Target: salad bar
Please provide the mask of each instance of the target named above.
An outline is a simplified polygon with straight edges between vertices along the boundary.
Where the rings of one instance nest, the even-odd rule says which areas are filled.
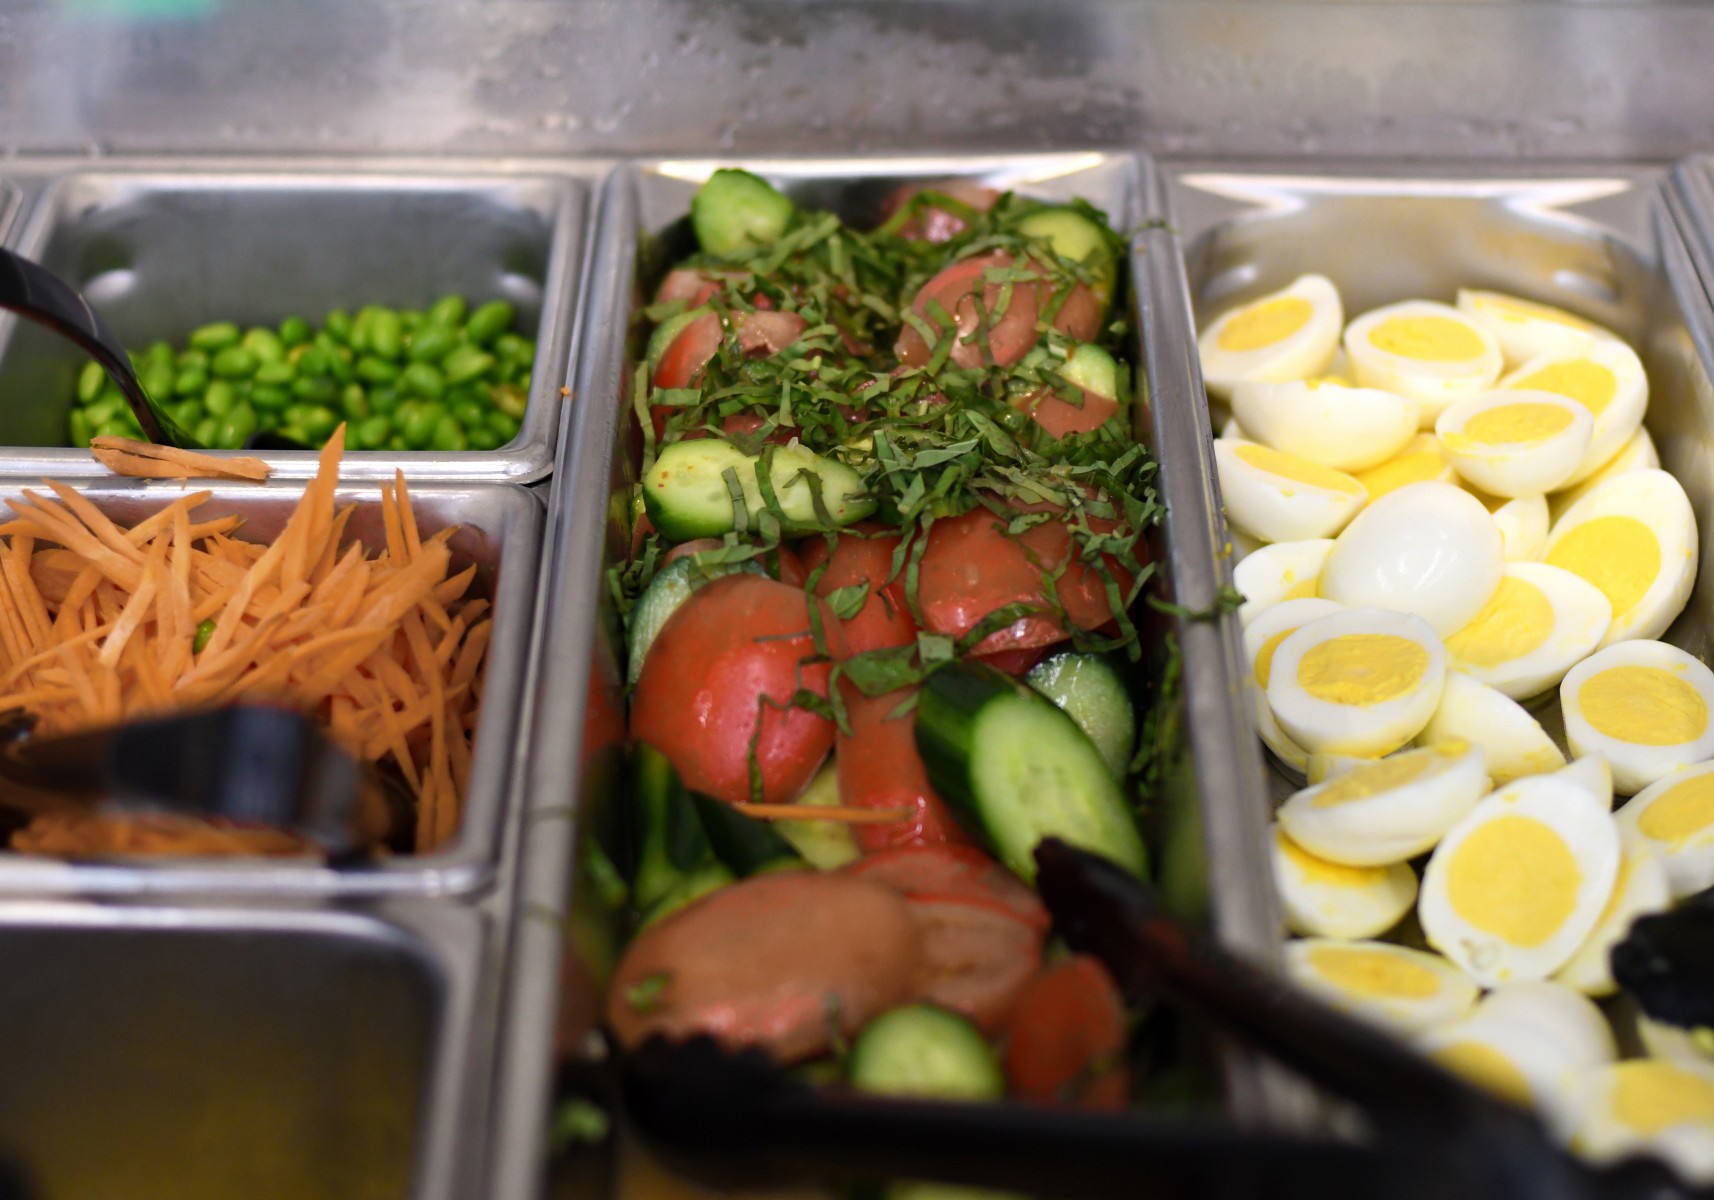
[[[30,740],[174,710],[257,699],[308,712],[393,795],[392,822],[355,856],[242,820],[119,810],[7,811],[0,875],[1,1014],[32,1033],[0,1094],[0,1195],[434,1197],[684,1193],[703,1172],[638,1089],[664,1040],[765,1067],[822,1096],[1015,1119],[1018,1139],[1149,1137],[1188,1114],[1211,1163],[1255,1127],[1300,1134],[1351,1115],[1269,1061],[1244,1005],[1162,968],[1160,1000],[1066,891],[1067,847],[1097,855],[1186,938],[1209,938],[1264,999],[1291,983],[1380,1048],[1424,1051],[1438,1088],[1594,1162],[1647,1150],[1702,1186],[1714,1169],[1709,977],[1692,952],[1650,986],[1620,963],[1633,916],[1696,941],[1708,810],[1683,797],[1646,853],[1612,803],[1696,774],[1714,693],[1681,698],[1713,648],[1700,531],[1714,528],[1714,173],[1698,159],[1670,168],[1306,170],[1092,152],[972,156],[664,159],[370,169],[332,161],[0,161],[0,244],[60,275],[106,317],[150,392],[218,458],[253,452],[266,482],[115,479],[77,440],[136,433],[118,391],[48,331],[0,317],[1,456],[0,685]],[[1565,661],[1506,674],[1538,611],[1492,614],[1528,587],[1542,592]],[[901,1153],[867,1188],[926,1199],[966,1178]],[[1566,864],[1491,835],[1532,818],[1573,849]],[[1624,519],[1662,546],[1647,571],[1598,535]],[[1601,667],[1636,686],[1600,703],[1583,679]],[[1348,1100],[1340,1073],[1272,1049]],[[266,426],[308,449],[238,448]],[[92,1113],[113,1132],[99,1157],[79,1142]],[[1291,990],[1280,1028],[1314,1029]],[[1577,603],[1606,614],[1594,632],[1571,630]],[[1591,402],[1588,363],[1621,382]],[[1427,801],[1389,789],[1445,782]]]

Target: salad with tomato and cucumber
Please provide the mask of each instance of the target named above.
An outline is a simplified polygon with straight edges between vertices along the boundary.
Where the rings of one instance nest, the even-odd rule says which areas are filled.
[[[1145,875],[1149,862],[1138,819],[1149,752],[1137,744],[1146,642],[1134,618],[1151,573],[1145,538],[1160,514],[1149,453],[1133,438],[1126,319],[1113,307],[1126,245],[1101,212],[1083,202],[1047,203],[962,182],[900,191],[877,228],[854,229],[832,213],[805,210],[755,174],[720,169],[696,192],[689,215],[697,250],[668,271],[654,295],[632,395],[641,455],[631,555],[608,579],[625,627],[633,752],[630,793],[610,837],[586,840],[634,923],[606,994],[605,1023],[619,1045],[702,1033],[881,1092],[968,1099],[1012,1097],[1112,1105],[1126,1102],[1127,1013],[1102,966],[1057,947],[1033,884],[1033,847],[1054,835]]]

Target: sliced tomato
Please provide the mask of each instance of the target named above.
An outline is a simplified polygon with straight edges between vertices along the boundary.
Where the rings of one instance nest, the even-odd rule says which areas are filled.
[[[710,312],[689,323],[667,347],[656,365],[653,382],[656,387],[679,388],[692,386],[704,368],[717,352],[725,335],[719,313]],[[729,317],[740,351],[749,356],[770,356],[790,345],[807,326],[806,319],[795,313],[772,311],[735,312]]]
[[[657,289],[653,302],[659,304],[680,300],[685,301],[685,309],[694,308],[704,303],[720,290],[722,284],[718,278],[696,269],[680,267],[669,272]]]
[[[1049,914],[1037,894],[1002,864],[977,847],[965,845],[901,847],[872,853],[842,869],[847,872],[887,884],[907,896],[942,896],[967,898],[1000,905],[1037,932],[1045,934],[1050,924]]]
[[[842,587],[868,585],[869,592],[861,609],[849,620],[838,620],[851,655],[879,648],[909,645],[916,638],[916,624],[909,613],[902,579],[891,579],[893,558],[902,536],[875,522],[862,522],[837,535],[809,538],[798,544],[805,569],[812,572],[823,563],[827,565],[816,586],[816,594],[824,597]]]
[[[1046,569],[1056,569],[1063,563],[1067,565],[1056,581],[1057,596],[1072,624],[1083,631],[1105,627],[1115,616],[1102,573],[1095,565],[1074,561],[1077,547],[1069,526],[1065,521],[1048,521],[1024,531],[1017,539]],[[1118,588],[1121,598],[1130,588],[1132,577],[1112,556],[1104,556],[1102,561]],[[1100,533],[1110,533],[1120,525],[1116,520],[1091,517],[1088,521],[1089,527]],[[1140,563],[1145,552],[1139,540],[1136,552]]]
[[[1055,438],[1062,438],[1074,433],[1086,433],[1098,428],[1119,411],[1119,405],[1115,399],[1082,389],[1083,403],[1079,405],[1068,402],[1051,388],[1031,393],[1018,401],[1016,405],[1029,414],[1034,422]]]
[[[1004,906],[989,900],[960,896],[913,895],[905,897],[922,933],[922,971],[917,984],[918,995],[925,1000],[964,1015],[991,1034],[1005,1024],[1022,992],[1040,968],[1043,936]]]
[[[801,688],[825,698],[832,666],[808,661],[815,655],[805,594],[800,587],[745,572],[716,579],[694,592],[664,624],[645,662],[632,703],[631,735],[666,753],[689,787],[733,803],[750,799],[749,772],[752,742],[765,802],[788,802],[806,786],[833,743],[834,723],[806,709],[784,707]]]
[[[763,357],[778,354],[797,340],[807,326],[807,320],[796,312],[760,311],[733,314],[733,322],[737,333],[739,350],[748,356]]]
[[[867,852],[902,846],[921,846],[968,840],[966,836],[928,781],[926,768],[915,745],[915,711],[896,717],[890,715],[910,696],[910,688],[870,698],[863,696],[848,683],[843,690],[852,734],[836,736],[836,772],[841,803],[855,808],[908,810],[908,817],[882,825],[853,825],[852,830],[859,848]]]
[[[975,649],[982,654],[1052,644],[1069,635],[1043,597],[1043,570],[1055,564],[1047,561],[1032,562],[1025,540],[1006,535],[1006,520],[981,507],[960,516],[935,521],[919,565],[917,599],[927,631],[959,638],[996,610],[1019,603],[1037,606],[1039,610],[984,638]]]
[[[974,656],[999,670],[1015,677],[1023,677],[1048,654],[1049,646],[1034,646],[1000,651]]]
[[[939,334],[943,332],[940,320],[934,315],[936,306],[952,319],[958,335],[949,356],[954,365],[971,369],[991,364],[1009,366],[1017,363],[1037,340],[1035,327],[1039,305],[1039,284],[1023,282],[1013,284],[1006,310],[997,312],[1003,285],[984,281],[986,271],[1013,266],[1015,258],[1006,252],[995,252],[955,261],[923,285],[912,303],[912,310]],[[894,348],[901,362],[908,366],[924,366],[931,358],[935,346],[911,325],[905,325]],[[985,313],[988,323],[986,356],[976,333]]]
[[[1001,194],[996,190],[969,180],[951,179],[931,183],[908,185],[893,192],[883,206],[883,217],[890,218],[924,190],[941,193],[979,212],[988,212]],[[925,205],[895,231],[903,239],[939,244],[948,241],[964,232],[969,227],[964,218],[938,206]]]
[[[1012,1093],[1022,1099],[1048,1102],[1065,1101],[1098,1108],[1123,1109],[1128,1101],[1128,1078],[1123,1059],[1128,1034],[1123,1001],[1110,975],[1096,958],[1078,954],[1041,973],[1023,989],[1006,1027],[1004,1066]]]

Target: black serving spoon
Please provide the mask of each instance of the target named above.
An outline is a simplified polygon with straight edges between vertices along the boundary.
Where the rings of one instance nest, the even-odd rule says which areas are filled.
[[[98,362],[120,388],[148,441],[189,449],[207,449],[144,390],[125,349],[99,314],[76,289],[40,265],[0,247],[0,309],[9,310],[46,327],[76,344]],[[307,446],[270,431],[260,431],[247,440],[246,449],[279,450],[308,450]]]

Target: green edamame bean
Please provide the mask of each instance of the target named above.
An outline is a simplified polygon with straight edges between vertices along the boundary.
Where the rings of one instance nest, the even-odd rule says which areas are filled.
[[[203,396],[203,403],[208,415],[219,418],[227,415],[237,404],[240,390],[229,381],[217,381],[208,387]]]
[[[486,423],[488,428],[501,438],[502,443],[508,442],[517,436],[519,429],[519,422],[504,412],[496,410],[489,413]]]
[[[309,431],[300,426],[292,425],[279,426],[277,432],[289,439],[309,447],[319,447],[319,444]]]
[[[384,415],[373,415],[351,427],[350,433],[359,449],[380,449],[392,433],[390,419]]]
[[[450,294],[441,298],[429,309],[426,321],[427,325],[456,326],[463,322],[467,311],[467,303],[464,297],[454,294]]]
[[[272,385],[256,385],[250,389],[248,396],[249,401],[256,409],[269,412],[279,412],[291,403],[292,396],[288,389]]]
[[[367,355],[357,360],[354,370],[357,378],[367,383],[392,384],[399,378],[400,370],[394,363],[371,355]]]
[[[299,377],[291,383],[290,391],[296,399],[306,402],[325,405],[334,403],[340,397],[342,389],[337,380],[326,374],[309,374],[300,372]],[[354,384],[346,386],[358,388],[361,392],[361,385]]]
[[[320,347],[312,343],[307,343],[294,348],[288,355],[287,362],[294,362],[299,378],[312,377],[323,377],[329,374],[329,363],[330,355]]]
[[[354,365],[355,356],[349,348],[339,347],[337,351],[329,357],[327,364],[327,373],[341,384],[348,384],[356,378]]]
[[[390,414],[394,431],[402,434],[407,426],[416,416],[423,406],[423,402],[415,399],[400,399]]]
[[[418,450],[427,448],[433,440],[437,427],[447,415],[443,407],[439,403],[426,402],[419,405],[406,424],[402,431],[406,443],[412,449]]]
[[[513,305],[506,301],[496,300],[482,305],[472,312],[465,326],[465,335],[471,343],[486,344],[508,329],[513,323],[515,312]]]
[[[370,344],[370,331],[376,311],[375,306],[365,306],[358,311],[352,321],[349,334],[345,340],[355,353],[361,355],[369,352]]]
[[[488,429],[485,425],[467,429],[467,437],[470,448],[474,450],[489,451],[497,449],[504,443],[491,429]]]
[[[388,438],[384,448],[389,451],[397,452],[409,449],[401,436],[396,433]]]
[[[481,376],[494,366],[497,360],[491,355],[471,345],[461,345],[448,354],[440,366],[448,383],[453,384],[463,383]]]
[[[399,375],[399,386],[401,391],[419,396],[425,399],[437,401],[442,398],[446,390],[446,382],[440,371],[428,362],[413,362]]]
[[[72,447],[83,447],[89,444],[94,428],[84,410],[73,407],[68,414],[68,441]]]
[[[174,394],[183,397],[200,396],[209,386],[209,376],[206,369],[193,367],[183,371],[179,374],[175,383]]]
[[[123,397],[109,396],[101,399],[85,408],[82,413],[92,426],[100,426],[110,420],[127,406]]]
[[[216,445],[215,438],[219,430],[219,419],[211,416],[200,421],[192,432],[193,438],[201,445],[205,447],[212,447]]]
[[[141,378],[145,392],[151,397],[163,399],[173,394],[176,378],[176,372],[170,363],[162,363],[157,360],[149,362]]]
[[[242,333],[234,322],[221,321],[206,324],[192,331],[187,340],[193,348],[212,354],[238,343]]]
[[[298,374],[297,368],[282,358],[270,361],[262,361],[255,372],[254,381],[258,384],[277,386],[286,386],[291,384]]]
[[[504,384],[493,389],[490,398],[495,409],[516,420],[521,420],[526,410],[528,399],[527,391],[511,384]]]
[[[392,414],[400,404],[400,396],[396,388],[386,385],[378,385],[368,389],[368,403],[371,414]]]
[[[481,383],[464,383],[448,387],[445,399],[448,404],[471,402],[479,404],[486,410],[489,406],[489,389]]]
[[[251,351],[240,345],[231,345],[217,352],[211,360],[210,369],[215,376],[225,379],[238,379],[251,377],[259,364]]]
[[[504,362],[511,363],[533,357],[533,344],[527,339],[518,334],[508,331],[500,335],[496,340],[492,349]]]
[[[353,385],[356,390],[345,389],[338,398],[338,408],[348,422],[362,421],[372,415],[367,396],[359,386]]]
[[[378,309],[369,326],[369,349],[372,354],[388,359],[396,359],[402,354],[404,333],[400,315],[390,310]]]
[[[415,333],[424,323],[424,313],[419,310],[405,310],[399,313],[402,330],[407,338]]]
[[[450,414],[444,414],[435,426],[430,441],[430,449],[446,452],[456,452],[468,449],[468,441],[464,430],[458,421]]]
[[[271,329],[259,326],[249,329],[244,335],[240,345],[251,352],[259,364],[280,362],[285,356],[285,348],[277,334]]]
[[[459,344],[457,333],[452,329],[444,326],[431,324],[416,334],[406,349],[406,356],[414,362],[437,363]]]
[[[77,399],[80,404],[88,405],[96,401],[106,386],[107,376],[103,367],[97,362],[91,361],[84,366],[79,374],[77,386]]]
[[[188,399],[167,407],[168,413],[179,426],[186,429],[192,429],[208,414],[203,404],[198,399]]]
[[[313,331],[307,320],[296,316],[288,316],[279,324],[279,338],[289,347],[295,347],[310,340]]]
[[[131,438],[137,437],[140,430],[136,424],[134,418],[129,422],[119,418],[114,418],[95,427],[92,436],[101,436]]]
[[[478,401],[465,399],[449,403],[449,410],[463,427],[470,431],[484,426],[488,410],[487,406]]]
[[[193,640],[193,654],[200,654],[205,648],[216,629],[216,621],[211,618],[198,623]]]
[[[313,444],[321,444],[341,422],[340,414],[322,406],[307,406],[303,415],[302,427],[309,435],[309,441]]]
[[[254,409],[248,404],[239,403],[225,418],[219,425],[215,435],[215,445],[227,449],[238,449],[258,428],[258,417]]]
[[[180,352],[177,357],[176,364],[181,371],[193,368],[200,368],[207,371],[211,356],[203,350],[192,348]]]
[[[326,335],[339,342],[348,342],[352,326],[352,317],[348,312],[342,309],[335,309],[326,314],[323,321],[323,330]]]

